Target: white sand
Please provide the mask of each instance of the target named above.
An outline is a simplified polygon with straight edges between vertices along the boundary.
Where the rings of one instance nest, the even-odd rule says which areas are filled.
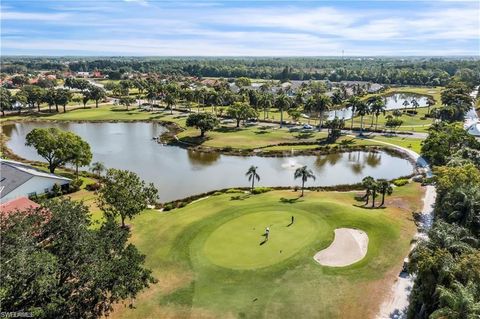
[[[366,233],[360,230],[348,228],[339,228],[335,230],[335,236],[334,240],[330,246],[323,250],[322,250],[315,254],[314,258],[320,265],[335,267],[342,267],[350,265],[359,261],[365,257],[368,249],[368,237]]]

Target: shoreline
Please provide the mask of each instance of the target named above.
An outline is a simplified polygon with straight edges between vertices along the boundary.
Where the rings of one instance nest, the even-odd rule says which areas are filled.
[[[179,141],[175,136],[185,129],[174,122],[161,120],[56,120],[34,119],[17,120],[0,122],[0,127],[7,125],[13,125],[19,123],[34,123],[38,122],[51,123],[155,123],[164,126],[167,130],[158,137],[157,142],[166,145],[179,147],[188,150],[204,153],[216,153],[221,155],[234,156],[284,157],[297,156],[312,156],[325,155],[337,153],[354,152],[358,151],[375,152],[384,151],[390,154],[407,160],[413,165],[415,170],[417,165],[416,160],[408,154],[409,150],[396,145],[379,141],[374,142],[386,145],[358,145],[354,146],[332,145],[323,145],[317,142],[282,143],[272,144],[255,148],[246,149],[238,148],[233,148],[229,146],[217,147],[210,147],[199,144],[192,144]],[[1,132],[1,141],[0,146],[2,150],[2,154],[6,154],[25,161],[30,161],[21,157],[16,154],[6,145],[9,138],[5,133]],[[293,153],[287,154],[288,151],[282,150],[263,150],[271,147],[282,146],[300,146],[303,145],[318,146],[310,149],[305,149],[293,150]],[[342,136],[349,136],[355,138],[355,136],[343,132]]]

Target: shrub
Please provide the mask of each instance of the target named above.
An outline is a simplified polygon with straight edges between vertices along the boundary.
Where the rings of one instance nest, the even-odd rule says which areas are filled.
[[[217,196],[223,194],[222,192],[218,191],[215,192],[211,195],[213,196]]]
[[[233,188],[226,190],[225,194],[226,193],[228,194],[235,193],[243,193],[243,191],[238,189]]]
[[[186,202],[181,201],[179,202],[178,202],[176,207],[179,208],[185,207],[187,204]]]
[[[83,183],[83,180],[79,178],[75,178],[77,179],[72,180],[70,184],[69,185],[69,192],[74,192],[79,191]]]
[[[89,191],[96,191],[100,189],[101,185],[100,183],[90,183],[92,184],[88,184],[84,187]]]
[[[256,189],[255,187],[251,193],[254,194],[260,194],[271,191],[272,189],[268,187],[257,187]]]
[[[169,211],[173,209],[174,207],[172,203],[168,203],[164,205],[163,208],[164,211]]]
[[[51,196],[54,197],[59,196],[63,194],[62,191],[62,189],[60,185],[56,183],[55,183],[52,188],[51,192]]]
[[[407,184],[408,184],[409,180],[407,179],[400,178],[402,179],[397,179],[392,182],[394,185],[398,187],[403,186]]]

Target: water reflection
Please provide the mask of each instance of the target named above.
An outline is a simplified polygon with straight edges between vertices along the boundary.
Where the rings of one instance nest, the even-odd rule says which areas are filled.
[[[191,150],[187,150],[187,153],[190,164],[194,165],[203,166],[207,166],[211,165],[220,159],[220,153],[212,152],[206,153],[208,152],[202,152]]]
[[[414,108],[413,102],[414,100],[418,103],[418,107],[427,107],[428,96],[416,94],[408,93],[395,93],[384,97],[385,104],[387,110],[401,109],[408,108]],[[351,119],[352,115],[351,109],[344,108],[342,109],[336,110],[328,112],[327,116],[328,120],[332,120],[336,117],[346,119]],[[408,106],[404,105],[405,101],[408,101]]]
[[[57,123],[33,122],[3,126],[3,132],[11,139],[6,143],[15,153],[27,159],[42,160],[33,148],[25,147],[25,135],[34,128],[52,126],[72,131],[81,136],[92,146],[93,160],[103,162],[107,167],[132,170],[147,181],[152,182],[159,188],[161,200],[166,201],[221,188],[250,186],[243,173],[252,165],[257,166],[261,179],[257,186],[286,186],[299,185],[300,181],[293,178],[293,171],[304,164],[313,170],[317,178],[311,185],[322,186],[357,183],[365,176],[370,175],[374,177],[391,179],[410,174],[413,166],[407,161],[383,152],[374,153],[362,152],[339,153],[316,156],[292,156],[295,152],[288,152],[290,156],[273,158],[254,156],[228,156],[215,153],[205,153],[186,150],[178,147],[166,146],[157,143],[151,139],[165,131],[161,125],[153,123]]]

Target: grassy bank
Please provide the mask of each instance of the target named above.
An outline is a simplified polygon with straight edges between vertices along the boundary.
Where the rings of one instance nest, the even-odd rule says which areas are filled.
[[[394,195],[387,200],[387,208],[374,210],[361,209],[354,200],[354,193],[324,192],[307,192],[305,198],[296,200],[298,194],[290,191],[274,191],[240,200],[232,200],[230,194],[214,196],[193,203],[183,208],[164,213],[153,210],[145,212],[132,221],[132,240],[147,257],[146,263],[160,281],[141,294],[135,302],[135,309],[117,306],[113,318],[194,317],[223,318],[290,318],[295,317],[348,318],[364,318],[374,315],[387,288],[385,282],[390,280],[398,273],[402,258],[407,254],[414,228],[410,212],[419,208],[421,191],[417,183],[395,189]],[[318,265],[312,258],[315,252],[328,246],[333,238],[333,230],[339,227],[353,227],[366,231],[369,237],[369,250],[364,260],[344,268],[331,268]],[[259,245],[265,225],[271,225],[271,237],[267,245]],[[295,215],[297,223],[287,230],[291,215]]]
[[[291,146],[284,147],[277,144],[293,144],[316,143],[324,145],[327,133],[325,128],[320,132],[314,130],[307,132],[290,132],[287,127],[281,129],[276,125],[265,125],[261,123],[250,127],[235,128],[233,124],[224,125],[208,133],[204,139],[199,139],[199,131],[193,128],[186,128],[185,121],[185,114],[170,115],[168,111],[147,112],[136,108],[127,110],[123,107],[117,107],[105,105],[98,108],[76,109],[66,113],[50,114],[15,115],[2,118],[0,123],[28,120],[77,121],[165,121],[175,123],[185,129],[178,134],[179,141],[188,146],[200,145],[204,147],[218,148],[253,149],[271,146],[286,150],[292,150]],[[368,140],[343,137],[329,146],[339,145],[344,140],[350,140],[349,145],[384,145],[375,142],[376,137]],[[418,151],[420,140],[405,136],[390,140],[392,144],[397,144],[397,139],[402,141],[399,145],[403,146],[411,144],[413,150]],[[318,147],[314,145],[298,145],[296,149],[305,149]]]

